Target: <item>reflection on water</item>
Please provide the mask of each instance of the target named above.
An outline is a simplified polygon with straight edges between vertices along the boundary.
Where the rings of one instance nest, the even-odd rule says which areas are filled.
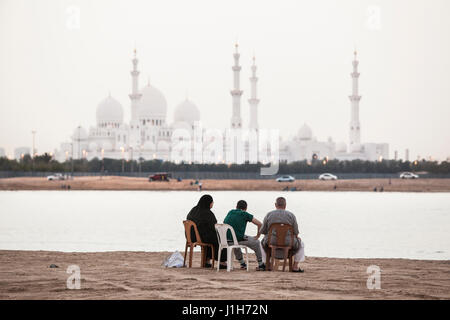
[[[144,251],[161,251],[184,250],[184,233],[182,223],[191,207],[195,205],[202,193],[187,191],[21,191],[1,191],[0,196],[0,249],[23,250],[92,251],[116,251],[121,250]],[[297,216],[307,255],[350,258],[362,257],[432,259],[450,259],[450,197],[448,193],[373,193],[351,192],[278,192],[263,191],[243,192],[221,191],[209,193],[214,197],[214,212],[219,222],[222,222],[228,210],[232,208],[239,199],[247,200],[250,212],[262,221],[265,214],[272,209],[276,197],[282,195],[287,198],[288,208]],[[247,234],[256,234],[256,228],[250,224]]]

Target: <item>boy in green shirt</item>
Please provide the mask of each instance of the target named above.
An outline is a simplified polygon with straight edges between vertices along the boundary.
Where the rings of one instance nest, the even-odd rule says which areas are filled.
[[[254,251],[256,255],[258,263],[257,271],[265,271],[265,253],[261,246],[262,245],[258,239],[260,235],[260,230],[262,223],[247,212],[247,202],[241,199],[237,204],[236,209],[230,210],[223,222],[232,226],[235,232],[237,240],[240,245],[245,245]],[[257,226],[257,235],[253,237],[245,235],[245,230],[248,222],[251,222]],[[247,267],[243,259],[241,249],[234,249],[235,258],[241,263],[241,269],[246,269]],[[232,241],[232,236],[230,231],[227,232],[227,240]]]

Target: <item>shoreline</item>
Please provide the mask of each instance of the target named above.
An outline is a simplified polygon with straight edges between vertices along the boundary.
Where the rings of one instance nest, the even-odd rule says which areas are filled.
[[[0,250],[0,299],[184,299],[201,300],[206,298],[214,300],[235,299],[243,300],[290,299],[294,300],[305,299],[450,299],[450,260],[374,259],[355,259],[307,257],[301,267],[305,269],[305,273],[301,274],[286,272],[255,272],[256,263],[254,254],[250,254],[250,272],[239,270],[236,260],[233,265],[238,268],[229,272],[199,268],[200,256],[198,250],[194,255],[193,268],[165,268],[160,265],[171,252],[135,252],[127,251],[82,253],[72,252],[37,251]],[[73,264],[80,266],[81,282],[81,290],[69,290],[66,286],[67,278],[71,275],[66,272],[68,267]],[[366,285],[368,277],[367,268],[372,265],[380,266],[381,272],[381,290],[369,290]],[[56,264],[59,268],[48,268],[52,264]]]
[[[247,180],[225,180],[209,179],[201,180],[203,191],[289,191],[293,192],[304,191],[327,191],[334,192],[351,191],[374,192],[375,187],[379,193],[381,188],[383,192],[450,192],[450,179],[445,178],[439,179],[428,179],[422,178],[413,180],[391,179],[355,179],[331,181],[309,180],[297,180],[293,182],[277,182],[273,179]],[[72,180],[50,181],[41,177],[27,177],[5,178],[0,179],[0,191],[35,190],[68,190],[62,186],[70,186],[70,190],[98,190],[157,191],[198,191],[197,185],[191,185],[192,179],[180,181],[172,180],[168,182],[148,182],[147,178],[109,176],[103,177],[89,177],[76,177]]]
[[[46,250],[36,249],[0,249],[0,257],[2,253],[21,252],[40,252],[44,253],[67,254],[102,254],[125,253],[139,253],[158,254],[163,253],[167,254],[175,252],[166,250],[158,251],[131,250],[119,250],[97,251],[70,251],[52,250],[44,249]],[[429,259],[431,258],[423,259],[418,258],[386,257],[353,257],[347,258],[327,256],[308,256],[309,258],[320,259],[352,260],[391,260],[412,261],[410,262],[417,261],[440,262],[449,262],[450,264],[450,259]],[[199,248],[197,246],[196,250]],[[184,252],[178,251],[182,253]]]

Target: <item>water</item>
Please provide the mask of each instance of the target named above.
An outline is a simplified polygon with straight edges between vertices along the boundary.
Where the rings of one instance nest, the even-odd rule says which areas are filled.
[[[450,193],[374,193],[352,192],[272,192],[260,191],[246,192],[222,191],[209,193],[214,197],[214,212],[219,222],[222,222],[228,210],[232,208],[239,199],[245,199],[249,204],[249,211],[262,221],[265,213],[272,209],[276,197],[283,194],[287,199],[288,209],[295,213],[299,222],[300,234],[304,241],[307,256],[354,258],[399,258],[448,260],[450,256]],[[95,251],[163,251],[184,250],[185,239],[182,222],[191,208],[198,200],[202,193],[187,191],[0,191],[0,249],[17,250]],[[256,227],[250,224],[246,234],[256,234]]]

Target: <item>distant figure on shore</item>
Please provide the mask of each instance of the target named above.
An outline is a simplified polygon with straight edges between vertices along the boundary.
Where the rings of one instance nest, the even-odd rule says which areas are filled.
[[[218,248],[219,246],[215,229],[215,224],[218,222],[214,214],[211,210],[214,204],[213,199],[210,195],[203,195],[196,206],[192,208],[187,216],[187,220],[193,221],[196,225],[202,242],[212,244],[214,247],[214,254],[210,248],[206,248],[206,268],[211,268],[211,259],[213,258],[217,261],[218,253]],[[225,253],[221,255],[221,264],[220,268],[226,268],[226,264],[224,263],[227,259],[226,251]],[[194,230],[191,230],[191,235],[192,241],[196,241]]]
[[[244,199],[237,202],[236,208],[229,211],[223,223],[231,225],[235,232],[237,240],[240,245],[245,245],[254,251],[256,255],[258,263],[257,271],[265,271],[265,253],[259,240],[260,234],[260,229],[263,224],[251,214],[247,212],[247,203]],[[257,234],[254,238],[245,234],[246,226],[249,221],[257,226]],[[236,258],[240,263],[242,269],[247,269],[247,266],[243,258],[241,248],[236,248],[234,252]],[[227,236],[228,241],[233,241],[232,236],[229,230]]]
[[[382,185],[380,188],[380,192],[383,192],[384,191],[384,187]]]
[[[202,183],[200,180],[198,183],[198,191],[202,191]]]
[[[376,192],[377,191],[377,187],[374,187],[373,191]]]
[[[276,199],[275,206],[277,210],[270,211],[263,220],[263,224],[261,228],[260,233],[265,235],[262,241],[261,240],[263,249],[268,249],[268,234],[270,227],[273,223],[281,223],[288,224],[292,226],[294,231],[294,259],[293,272],[303,272],[303,270],[299,268],[299,263],[305,261],[304,245],[303,241],[298,237],[299,231],[297,221],[295,215],[291,212],[286,210],[286,198],[280,197]],[[286,245],[290,244],[290,234],[288,233],[286,237]],[[276,236],[272,236],[272,243],[275,244],[276,242]]]

